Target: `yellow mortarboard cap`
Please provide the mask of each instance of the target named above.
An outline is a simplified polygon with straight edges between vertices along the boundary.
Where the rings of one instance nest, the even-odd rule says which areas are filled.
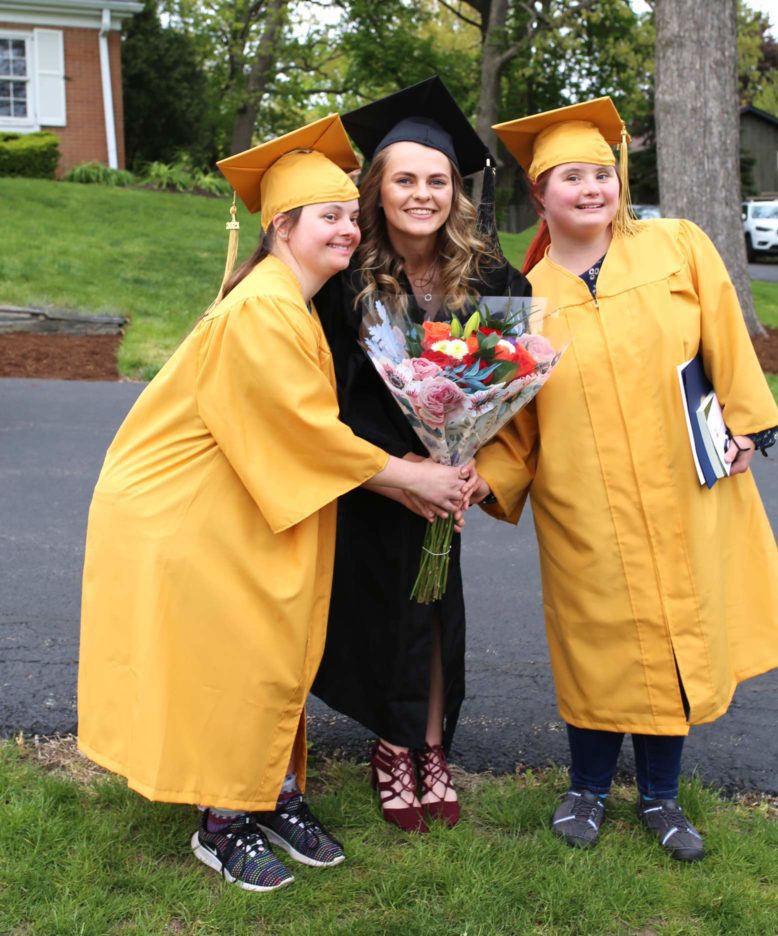
[[[614,222],[614,233],[632,233],[635,228],[629,205],[628,164],[628,145],[630,138],[624,123],[610,97],[606,96],[585,102],[498,124],[492,128],[525,171],[532,182],[549,169],[568,163],[589,163],[597,165],[615,165],[616,161],[612,146],[618,145],[620,150],[619,171],[621,186],[619,210]]]
[[[219,161],[218,166],[248,210],[253,214],[261,210],[261,226],[267,232],[275,215],[304,205],[349,201],[359,198],[358,189],[345,172],[359,168],[359,162],[337,114],[332,114],[274,140]],[[226,225],[229,235],[227,256],[221,287],[215,302],[220,301],[236,261],[238,250],[239,223],[237,219],[234,194],[230,220]]]
[[[359,168],[359,163],[338,115],[332,114],[271,141],[222,160],[216,163],[249,211],[253,213],[261,210],[262,227],[267,230],[275,214],[309,204],[320,204],[331,201],[347,201],[358,198],[358,189],[345,173]]]

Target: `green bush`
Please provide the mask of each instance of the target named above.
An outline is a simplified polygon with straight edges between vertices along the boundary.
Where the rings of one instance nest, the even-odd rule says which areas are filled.
[[[182,152],[174,162],[170,163],[155,161],[148,164],[142,169],[142,181],[156,189],[170,191],[205,193],[213,195],[230,194],[232,190],[230,185],[221,174],[204,170],[196,166],[188,154]]]
[[[132,173],[125,170],[113,169],[99,162],[83,162],[74,167],[64,175],[64,181],[85,184],[97,184],[122,187],[134,184],[136,180]]]
[[[54,177],[59,159],[59,138],[49,131],[40,131],[27,134],[0,132],[0,175],[50,179]]]
[[[210,172],[196,171],[194,178],[194,189],[213,195],[232,195],[232,188],[230,184],[224,176],[217,172]]]
[[[194,186],[194,177],[190,166],[184,162],[166,163],[155,161],[148,164],[144,169],[142,174],[144,181],[151,185],[154,189],[165,190],[191,191]]]

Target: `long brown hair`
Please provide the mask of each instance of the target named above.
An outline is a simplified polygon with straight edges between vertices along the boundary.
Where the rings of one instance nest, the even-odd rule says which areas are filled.
[[[465,194],[461,175],[454,165],[450,163],[453,190],[451,211],[447,220],[438,232],[438,249],[441,291],[446,295],[448,304],[452,309],[460,309],[476,293],[475,282],[483,277],[482,269],[486,264],[499,266],[504,261],[491,243],[480,236],[476,230],[477,211]],[[362,242],[356,254],[356,263],[364,285],[354,304],[379,292],[389,293],[404,308],[408,297],[398,281],[403,271],[403,258],[398,256],[389,238],[384,212],[380,205],[381,184],[387,160],[387,150],[383,150],[373,160],[360,186],[360,225],[362,232]]]
[[[268,230],[261,233],[260,242],[254,251],[231,275],[224,287],[222,298],[234,289],[254,268],[260,262],[271,253],[275,240],[277,228],[272,223]],[[302,213],[302,207],[297,207],[282,213],[284,218],[282,225],[286,233],[290,233],[298,223]]]

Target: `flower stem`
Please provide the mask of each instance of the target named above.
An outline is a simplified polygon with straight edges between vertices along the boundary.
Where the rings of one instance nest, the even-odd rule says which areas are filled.
[[[428,604],[441,599],[446,589],[450,558],[450,553],[454,522],[453,514],[444,519],[438,517],[427,527],[418,574],[410,598],[422,604]]]

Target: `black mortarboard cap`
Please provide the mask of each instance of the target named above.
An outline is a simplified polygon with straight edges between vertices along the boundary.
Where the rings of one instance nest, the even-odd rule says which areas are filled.
[[[436,149],[443,153],[456,165],[463,177],[482,170],[490,153],[440,78],[435,76],[343,115],[342,121],[349,134],[367,159],[371,159],[384,148],[395,142],[410,141]]]

